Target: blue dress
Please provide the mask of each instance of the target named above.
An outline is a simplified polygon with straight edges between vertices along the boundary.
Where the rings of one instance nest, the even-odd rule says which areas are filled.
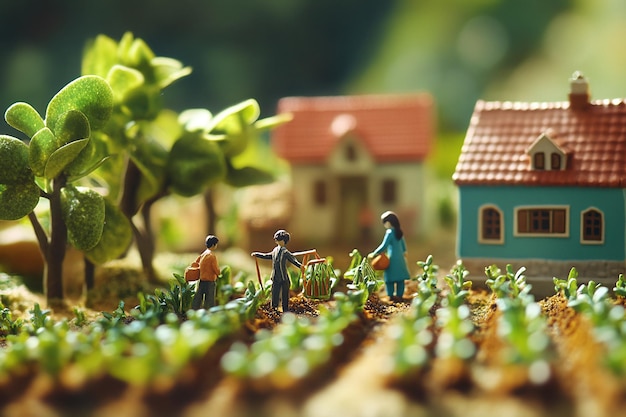
[[[400,282],[410,279],[410,274],[408,270],[404,255],[406,251],[406,244],[404,238],[398,240],[395,235],[393,227],[386,230],[384,238],[382,242],[374,251],[375,254],[386,253],[390,261],[389,267],[384,272],[384,279],[385,283]]]

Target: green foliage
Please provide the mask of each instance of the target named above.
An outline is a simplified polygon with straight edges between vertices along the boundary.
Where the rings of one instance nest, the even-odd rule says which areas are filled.
[[[124,301],[120,300],[116,309],[112,313],[106,312],[102,312],[102,317],[97,322],[106,330],[111,329],[118,328],[124,324],[129,319],[124,309],[125,305]]]
[[[18,102],[8,108],[5,114],[5,119],[9,125],[26,134],[27,136],[32,138],[36,133],[45,128],[45,124],[44,121],[36,110],[28,103]]]
[[[0,310],[0,330],[7,331],[7,346],[0,350],[0,377],[9,378],[13,375],[42,371],[57,379],[65,369],[71,372],[73,376],[83,381],[107,375],[130,384],[148,386],[160,378],[171,380],[181,376],[182,370],[201,357],[220,339],[238,330],[246,319],[254,315],[256,307],[265,301],[268,293],[255,290],[254,284],[250,283],[246,297],[240,302],[231,302],[229,308],[220,307],[211,312],[190,310],[187,314],[187,319],[181,322],[180,318],[172,312],[165,314],[164,320],[152,320],[133,313],[129,317],[124,310],[124,303],[120,302],[117,309],[111,313],[103,312],[101,318],[88,324],[81,312],[75,310],[77,326],[82,325],[81,329],[71,329],[67,320],[55,322],[49,317],[49,312],[36,305],[31,312],[31,321],[23,325],[19,320],[12,320],[9,310]],[[173,287],[167,297],[174,301],[176,291]],[[168,301],[163,301],[167,309],[175,309]],[[178,278],[175,285],[182,286]]]
[[[533,297],[530,294],[531,286],[526,283],[525,271],[525,267],[521,267],[517,271],[513,271],[512,265],[507,264],[505,274],[494,264],[484,269],[488,278],[486,281],[487,286],[494,292],[499,299],[510,297],[519,297],[524,298]]]
[[[283,316],[282,323],[272,331],[260,331],[255,336],[255,342],[249,347],[241,343],[235,343],[222,358],[221,363],[223,369],[228,373],[243,379],[262,380],[266,383],[282,386],[285,382],[297,380],[307,376],[322,364],[328,361],[334,349],[341,345],[344,341],[343,331],[358,318],[356,314],[360,306],[343,293],[335,294],[336,306],[332,310],[320,306],[320,314],[315,322],[288,313]]]
[[[436,311],[436,319],[435,324],[440,330],[437,340],[435,351],[438,358],[459,358],[465,360],[472,358],[476,352],[476,348],[470,337],[474,330],[474,326],[470,318],[470,309],[466,304],[455,306],[451,305],[441,308]]]
[[[408,313],[401,318],[397,324],[398,343],[394,355],[394,373],[399,376],[405,376],[418,371],[425,365],[431,356],[430,345],[436,340],[433,333],[434,321],[432,314],[433,309],[439,302],[439,296],[440,290],[437,286],[437,278],[438,266],[433,263],[433,258],[430,254],[425,261],[418,261],[417,264],[423,271],[416,276],[418,290],[411,304],[411,308]]]
[[[82,68],[82,74],[94,74],[107,79],[113,89],[115,102],[121,113],[132,115],[134,120],[154,118],[161,109],[161,91],[175,81],[190,74],[191,68],[185,67],[177,60],[170,58],[157,57],[147,44],[141,38],[135,38],[132,33],[126,32],[118,43],[104,35],[99,35],[92,42],[88,44],[83,55]]]
[[[241,317],[246,320],[252,320],[254,317],[258,308],[269,298],[271,290],[271,286],[267,285],[262,289],[260,288],[257,289],[253,281],[249,281],[243,297],[233,300],[222,306],[216,306],[210,309],[210,312],[216,312],[225,310],[228,311],[235,311],[239,317]]]
[[[74,324],[79,327],[81,327],[87,325],[88,323],[85,313],[85,312],[77,307],[74,307],[72,310],[75,316],[74,320]]]
[[[358,305],[360,309],[364,306],[370,295],[375,293],[383,286],[383,281],[379,279],[376,271],[372,268],[368,258],[361,255],[358,250],[354,249],[349,256],[352,258],[349,269],[344,273],[343,277],[352,281],[352,283],[348,285],[349,291],[347,296],[353,300]]]
[[[553,276],[554,288],[557,293],[562,293],[565,298],[569,300],[576,295],[578,287],[577,279],[578,277],[578,273],[575,267],[571,268],[567,279],[563,280]]]
[[[57,93],[48,104],[45,122],[31,106],[25,103],[16,103],[7,109],[5,116],[7,123],[26,134],[30,139],[28,158],[30,168],[35,175],[51,180],[64,173],[71,173],[73,178],[82,175],[101,162],[105,155],[90,153],[90,158],[85,158],[85,154],[79,157],[91,140],[91,132],[100,128],[111,115],[113,103],[112,89],[105,80],[96,76],[85,76],[72,81]]]
[[[602,358],[605,364],[617,375],[622,376],[626,374],[626,336],[626,328],[624,324],[626,313],[623,306],[614,304],[610,296],[608,288],[592,280],[585,284],[577,285],[578,274],[573,268],[567,280],[554,279],[556,292],[562,292],[568,301],[568,306],[589,319],[593,326],[593,333],[596,340],[606,346],[606,353]],[[617,296],[623,296],[625,286],[623,274],[620,274],[613,290]]]
[[[472,282],[465,279],[469,274],[469,270],[468,272],[460,262],[455,265],[450,274],[446,275],[444,278],[449,288],[449,292],[445,299],[448,305],[452,307],[458,307],[463,304],[472,286]]]
[[[189,133],[219,147],[219,154],[212,154],[218,151],[214,147],[211,153],[208,145],[204,144],[202,148],[205,153],[212,158],[211,163],[216,164],[215,172],[203,173],[200,177],[188,179],[193,183],[198,183],[197,187],[207,186],[216,181],[222,181],[235,187],[241,187],[272,182],[274,178],[273,173],[275,169],[271,164],[271,159],[265,162],[259,158],[259,146],[260,136],[265,132],[279,125],[287,122],[292,119],[290,115],[279,115],[258,120],[261,111],[258,102],[253,99],[249,99],[225,109],[214,116],[207,110],[201,109],[191,109],[180,114],[180,121]],[[176,158],[170,158],[170,175],[176,185],[173,192],[178,192],[176,188],[180,186],[185,176],[180,178],[176,176],[180,168],[176,163],[181,156],[177,154]],[[208,175],[212,175],[210,181],[203,178]],[[185,158],[177,164],[182,164],[187,160]]]
[[[575,295],[571,296],[568,301],[568,306],[579,312],[586,312],[596,321],[600,320],[606,315],[610,305],[607,302],[609,298],[609,289],[594,281],[590,280],[587,284],[582,284],[577,290]]]
[[[74,139],[80,139],[88,137],[80,134],[88,133],[88,129],[98,130],[107,122],[112,113],[113,101],[113,92],[109,84],[100,77],[92,75],[85,75],[68,84],[54,96],[48,105],[45,118],[46,125],[61,141],[61,145],[70,142],[62,140],[67,138]],[[68,118],[68,113],[75,119],[69,123],[63,118]],[[81,116],[86,117],[88,124],[84,124]]]
[[[227,265],[221,268],[220,274],[217,278],[216,285],[216,305],[222,305],[226,304],[229,300],[234,291],[233,286],[231,283],[232,275],[232,268]]]
[[[153,325],[158,324],[165,323],[166,319],[170,313],[174,314],[177,318],[182,319],[186,317],[187,311],[191,309],[193,297],[195,293],[193,285],[185,280],[183,276],[179,274],[174,274],[174,279],[170,281],[168,290],[156,289],[154,295],[139,293],[139,304],[131,311],[131,315],[135,318],[139,320],[145,321]]]
[[[541,314],[541,306],[534,300],[534,296],[530,293],[531,285],[527,284],[523,266],[514,272],[511,265],[507,265],[504,274],[496,265],[492,265],[485,270],[488,277],[487,284],[497,297],[496,303],[498,308],[502,313],[498,321],[498,334],[507,342],[504,351],[504,360],[509,363],[516,363],[527,364],[530,368],[529,377],[533,383],[543,383],[550,377],[550,371],[548,361],[552,352],[545,319]]]
[[[225,157],[217,143],[196,134],[187,133],[175,142],[168,157],[167,172],[170,179],[169,184],[170,190],[183,196],[191,196],[199,194],[208,187],[219,183],[226,177],[227,169]]]
[[[11,185],[20,185],[28,182],[32,182],[33,178],[33,174],[29,165],[29,149],[27,145],[18,139],[7,135],[0,135],[0,184]]]
[[[49,328],[52,323],[50,316],[50,310],[42,310],[39,304],[36,303],[33,309],[28,311],[31,315],[29,326],[29,332],[32,334],[37,333],[41,329]]]
[[[5,113],[6,122],[28,136],[30,140],[27,145],[17,139],[0,135],[1,160],[0,177],[0,219],[15,220],[31,214],[38,204],[40,196],[50,201],[50,237],[35,215],[30,216],[45,260],[49,264],[46,269],[47,295],[54,298],[62,298],[62,257],[66,243],[65,239],[79,250],[91,250],[100,243],[104,230],[108,228],[105,216],[105,204],[102,196],[92,190],[71,184],[89,174],[107,158],[100,136],[91,134],[104,125],[111,115],[113,108],[113,93],[108,83],[101,77],[90,75],[77,78],[61,89],[48,103],[44,120],[30,104],[18,102],[9,107]],[[119,233],[120,242],[125,244],[124,233]],[[54,241],[54,257],[48,250]],[[50,288],[54,294],[47,294]]]
[[[0,302],[0,335],[3,336],[10,335],[14,335],[18,334],[21,330],[23,325],[23,320],[19,318],[14,319],[10,309],[6,307]]]
[[[32,212],[39,202],[40,194],[40,189],[33,181],[28,183],[12,185],[0,184],[0,219],[5,220],[18,220]]]
[[[113,114],[102,128],[109,157],[93,172],[93,176],[107,185],[109,194],[113,200],[121,199],[121,212],[131,221],[141,208],[145,227],[133,227],[135,238],[148,279],[154,281],[156,277],[152,267],[155,243],[149,220],[152,204],[171,193],[187,197],[203,193],[216,184],[225,183],[238,187],[255,184],[272,182],[274,175],[258,166],[259,155],[250,155],[247,151],[250,144],[257,144],[261,133],[286,120],[284,116],[259,120],[260,108],[255,100],[247,100],[228,108],[214,116],[208,110],[200,109],[188,110],[175,117],[163,108],[162,91],[175,81],[190,74],[191,69],[174,59],[157,56],[144,41],[127,31],[118,42],[103,35],[98,36],[87,47],[83,56],[82,73],[105,78],[111,87],[113,96]],[[107,243],[95,254],[87,253],[90,260],[106,259]],[[123,245],[119,245],[112,253],[119,253]],[[117,223],[119,227],[126,227],[121,223]]]
[[[418,261],[417,264],[422,271],[416,278],[418,285],[421,284],[425,287],[429,287],[429,291],[435,291],[437,288],[437,276],[439,268],[437,264],[433,264],[433,258],[430,254],[425,261]]]
[[[96,245],[85,251],[85,256],[92,262],[96,264],[102,264],[111,260],[116,259],[124,253],[132,242],[132,231],[130,221],[123,214],[117,205],[108,198],[104,198],[104,216],[101,236]]]
[[[305,266],[303,282],[304,290],[304,295],[311,298],[320,299],[330,299],[332,288],[336,284],[337,280],[333,266],[327,262],[318,262],[316,263],[310,263]]]
[[[89,250],[94,248],[101,240],[105,222],[105,202],[103,197],[95,191],[87,188],[68,185],[61,190],[61,208],[64,222],[67,228],[69,242],[75,247],[80,250]]]
[[[613,289],[614,293],[618,296],[622,297],[626,297],[626,279],[624,275],[625,274],[619,274],[618,279],[614,288]]]

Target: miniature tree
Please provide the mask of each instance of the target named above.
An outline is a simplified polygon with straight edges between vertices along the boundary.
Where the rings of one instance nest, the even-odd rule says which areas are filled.
[[[28,216],[33,227],[45,262],[44,288],[48,301],[63,299],[63,262],[68,242],[96,261],[104,261],[118,256],[128,244],[130,233],[128,224],[115,205],[93,189],[83,186],[80,181],[107,159],[108,155],[98,131],[107,121],[111,115],[113,103],[113,92],[106,80],[96,76],[85,76],[77,79],[67,85],[52,98],[46,109],[45,119],[29,104],[21,102],[13,104],[5,113],[6,123],[30,137],[28,144],[14,137],[5,135],[0,136],[0,219],[15,220]],[[49,230],[45,228],[35,211],[42,197],[49,202]]]
[[[151,214],[154,203],[172,193],[188,197],[206,192],[221,181],[238,187],[272,181],[273,176],[255,166],[246,150],[257,141],[260,132],[285,121],[285,116],[258,120],[260,110],[257,101],[248,100],[224,110],[214,117],[207,109],[186,110],[179,119],[162,108],[161,91],[176,80],[189,74],[192,70],[171,58],[157,57],[141,39],[136,39],[127,32],[118,43],[102,34],[87,48],[83,61],[83,74],[97,74],[107,79],[114,90],[114,104],[113,115],[104,129],[110,139],[108,152],[115,155],[99,168],[95,174],[107,183],[111,194],[119,200],[122,212],[131,220],[134,237],[148,281],[157,282],[157,277],[152,265],[155,249],[155,240],[151,225]],[[135,218],[138,213],[141,219],[138,223]]]
[[[147,277],[152,281],[155,276],[151,264],[154,248],[149,216],[150,204],[144,206],[144,203],[159,200],[163,181],[163,170],[168,152],[163,142],[147,134],[150,123],[162,114],[162,90],[178,79],[189,74],[192,70],[171,58],[157,57],[144,41],[126,32],[119,42],[100,34],[85,50],[82,65],[82,73],[101,76],[110,83],[113,93],[113,108],[111,117],[103,129],[106,134],[106,146],[111,157],[94,173],[95,177],[106,184],[112,199],[118,203],[122,212],[131,223],[133,233]],[[144,228],[131,221],[141,208],[144,220]],[[86,273],[88,277],[94,273],[88,262]]]

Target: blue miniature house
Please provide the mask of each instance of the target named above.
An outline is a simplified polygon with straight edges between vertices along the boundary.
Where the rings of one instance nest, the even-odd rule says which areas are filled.
[[[492,102],[479,101],[476,105],[453,178],[459,190],[459,220],[457,242],[457,255],[473,276],[483,275],[484,267],[495,263],[502,268],[509,263],[515,267],[526,266],[528,277],[566,277],[571,267],[576,267],[582,277],[592,279],[608,278],[614,281],[625,270],[626,252],[626,105],[624,99],[590,101],[587,80],[577,72],[571,80],[569,101],[548,103]]]

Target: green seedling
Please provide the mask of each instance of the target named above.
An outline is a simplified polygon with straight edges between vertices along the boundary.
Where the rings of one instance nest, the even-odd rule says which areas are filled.
[[[568,275],[568,278],[564,280],[554,277],[553,280],[555,287],[555,292],[562,293],[565,298],[569,300],[576,296],[578,287],[578,281],[577,283],[578,273],[576,268],[572,267]]]
[[[616,295],[620,297],[626,297],[626,279],[623,274],[619,274],[619,276],[615,286],[613,290],[615,294]]]
[[[352,280],[352,283],[347,286],[349,290],[347,296],[353,300],[358,305],[361,310],[367,301],[370,295],[379,291],[383,284],[383,281],[379,279],[377,274],[366,257],[362,256],[355,248],[350,255],[352,260],[349,268],[344,274],[344,278]]]
[[[21,331],[23,324],[23,320],[19,318],[14,319],[11,310],[0,303],[0,336],[12,335],[16,335]]]
[[[446,275],[445,280],[449,288],[449,291],[445,299],[448,305],[455,308],[460,306],[464,303],[473,283],[464,279],[470,274],[461,263],[457,263],[450,274]]]
[[[471,341],[470,336],[474,330],[474,326],[470,318],[470,311],[468,305],[462,304],[458,306],[450,306],[438,309],[436,313],[436,318],[435,325],[441,330],[438,336],[435,351],[437,357],[444,358],[458,358],[464,360],[472,358],[476,351],[475,344]]]

